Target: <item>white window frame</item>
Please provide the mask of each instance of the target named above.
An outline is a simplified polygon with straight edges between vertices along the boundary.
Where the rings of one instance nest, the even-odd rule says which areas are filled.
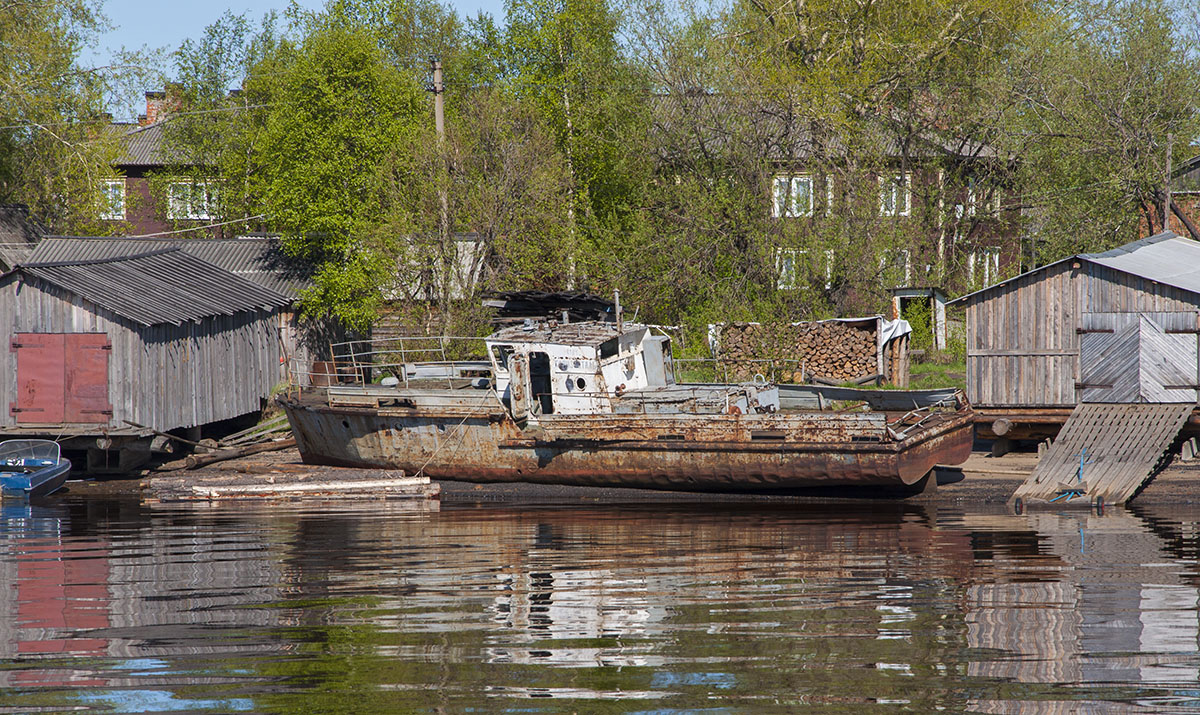
[[[775,251],[775,267],[777,279],[776,287],[780,290],[794,290],[799,287],[798,278],[798,265],[801,259],[810,252],[805,249],[796,249],[777,247]],[[823,252],[825,264],[824,269],[825,279],[824,286],[825,290],[830,290],[832,286],[834,250],[828,249]]]
[[[777,247],[775,253],[775,271],[777,278],[777,290],[793,290],[797,288],[797,260],[806,252],[800,249],[792,249]]]
[[[808,174],[777,174],[772,181],[772,217],[777,218],[795,218],[813,216],[813,192],[814,186],[813,177]],[[803,186],[806,186],[806,200],[802,200],[800,193]]]
[[[968,254],[968,278],[972,287],[985,288],[996,283],[1000,280],[1000,262],[1001,248],[994,246],[981,248],[978,252],[973,251]],[[977,266],[982,269],[981,283],[976,283]]]
[[[100,218],[104,220],[120,221],[125,219],[125,208],[126,188],[124,179],[104,180],[101,184],[101,194],[103,201]]]
[[[909,216],[911,212],[911,192],[912,172],[894,173],[879,177],[880,216]]]
[[[999,270],[1000,248],[992,246],[982,249],[983,277],[983,286],[990,286],[999,281]]]
[[[168,185],[167,218],[171,220],[211,220],[216,215],[216,199],[217,187],[216,182],[200,180],[181,180],[172,182]]]
[[[827,217],[831,215],[834,198],[834,180],[832,176],[827,175],[825,178],[825,203],[824,212]]]

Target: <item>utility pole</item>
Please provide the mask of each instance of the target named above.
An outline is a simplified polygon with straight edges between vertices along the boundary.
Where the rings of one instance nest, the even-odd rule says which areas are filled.
[[[1170,214],[1172,201],[1171,194],[1172,150],[1173,134],[1169,133],[1167,139],[1164,185],[1163,220],[1163,231],[1170,231]]]

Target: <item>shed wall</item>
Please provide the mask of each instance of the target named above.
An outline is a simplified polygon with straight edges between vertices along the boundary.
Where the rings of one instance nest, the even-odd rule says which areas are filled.
[[[9,349],[16,332],[54,333],[75,332],[107,334],[112,344],[109,366],[109,394],[114,414],[108,426],[117,430],[128,430],[125,419],[160,430],[201,425],[246,414],[260,409],[262,401],[280,379],[280,346],[277,311],[248,311],[232,316],[210,317],[198,323],[142,327],[44,282],[11,276],[0,285],[0,394],[10,396],[0,407],[0,427],[16,426],[7,404],[16,393],[16,354]],[[90,425],[86,431],[95,432],[105,425]]]
[[[1079,398],[1075,389],[1079,368],[1079,329],[1084,313],[1163,313],[1200,310],[1200,295],[1109,268],[1081,259],[1078,269],[1072,268],[1073,261],[1062,262],[982,293],[967,300],[967,394],[975,406],[1036,407],[1074,406]]]
[[[1075,331],[1078,320],[1077,276],[1067,262],[1015,280],[969,300],[967,306],[967,391],[969,399],[976,405],[1071,405],[1075,403],[1074,387],[1079,341]]]

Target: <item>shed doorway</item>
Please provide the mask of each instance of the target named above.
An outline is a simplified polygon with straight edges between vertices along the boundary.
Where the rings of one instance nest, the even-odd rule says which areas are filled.
[[[1080,330],[1078,396],[1081,403],[1196,403],[1200,381],[1198,313],[1184,312],[1100,313],[1084,313]]]
[[[9,406],[18,424],[55,424],[108,423],[112,415],[109,391],[108,367],[111,344],[106,333],[17,333],[10,349],[16,353],[17,371],[16,401]]]

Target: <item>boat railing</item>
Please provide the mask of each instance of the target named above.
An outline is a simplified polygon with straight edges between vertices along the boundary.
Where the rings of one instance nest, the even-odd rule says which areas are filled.
[[[448,336],[412,336],[348,341],[330,344],[329,360],[315,360],[310,363],[293,360],[289,368],[291,386],[301,390],[312,387],[359,386],[401,384],[407,387],[418,381],[423,385],[460,388],[465,380],[492,379],[491,365],[486,356],[486,345],[483,338]]]
[[[30,439],[17,439],[0,442],[0,465],[11,466],[37,466],[55,464],[60,460],[60,447],[58,443],[50,440]]]

